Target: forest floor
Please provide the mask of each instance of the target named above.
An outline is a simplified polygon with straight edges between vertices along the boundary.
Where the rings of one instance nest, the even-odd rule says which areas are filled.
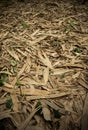
[[[0,3],[0,129],[7,130],[81,130],[79,129],[86,130],[88,129],[85,115],[87,115],[88,105],[88,93],[87,95],[88,87],[88,2],[83,5],[75,0],[31,0],[27,2],[8,2],[8,5],[6,7],[6,3]]]

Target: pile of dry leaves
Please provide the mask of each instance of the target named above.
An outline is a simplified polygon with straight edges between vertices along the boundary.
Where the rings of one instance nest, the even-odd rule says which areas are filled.
[[[80,130],[80,128],[83,130],[87,130],[87,121],[88,97],[87,93],[88,89],[88,25],[88,2],[84,5],[79,4],[76,0],[45,0],[32,0],[34,1],[22,2],[24,3],[16,2],[12,2],[6,7],[0,2],[0,129],[7,130],[57,130]]]

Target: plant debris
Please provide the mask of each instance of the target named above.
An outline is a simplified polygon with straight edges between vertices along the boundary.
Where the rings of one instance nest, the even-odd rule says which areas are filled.
[[[0,129],[7,130],[43,130],[80,130],[81,128],[87,130],[87,124],[85,121],[87,118],[87,104],[88,76],[88,19],[88,1],[83,4],[77,0],[71,1],[73,0],[48,0],[46,1],[42,0],[38,0],[32,1],[24,0],[23,2],[19,1],[10,1],[4,0],[0,2]]]

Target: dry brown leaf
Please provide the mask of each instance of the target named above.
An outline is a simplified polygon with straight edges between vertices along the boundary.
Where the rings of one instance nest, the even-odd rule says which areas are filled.
[[[51,69],[53,69],[53,67],[50,61],[45,52],[42,52],[42,54],[39,50],[38,52],[38,55],[40,59],[43,64]]]
[[[18,77],[15,77],[12,83],[13,87],[15,85],[17,81],[23,73],[25,70],[30,64],[30,60],[29,55],[26,60],[26,62],[18,73],[17,76]],[[29,69],[29,71],[30,71],[30,70]]]
[[[31,41],[31,43],[32,45],[41,41],[45,39],[47,36],[39,36],[41,37],[37,38],[33,41]]]
[[[34,109],[30,114],[26,120],[22,123],[20,124],[18,130],[24,130],[29,123],[32,118],[35,114],[40,108],[41,107]]]
[[[10,95],[13,103],[13,110],[17,112],[19,111],[19,103],[18,98],[16,94],[12,94]]]
[[[60,69],[55,69],[53,70],[51,75],[61,75],[65,73],[72,72],[74,70],[70,69],[64,69],[58,68]]]
[[[72,77],[73,79],[78,78],[81,73],[79,70],[75,75],[74,73]]]
[[[18,61],[19,61],[19,57],[18,56],[14,50],[10,50],[9,48],[6,48],[6,50],[9,54],[10,55]]]
[[[39,34],[40,29],[36,29],[31,35],[31,37],[34,37],[38,32]]]
[[[88,84],[82,79],[78,79],[78,83],[83,87],[87,89],[88,89]]]
[[[41,81],[36,82],[35,80],[28,78],[26,78],[22,80],[21,83],[21,84],[25,85],[29,84],[27,85],[44,85],[45,84],[43,80],[43,82]]]
[[[21,89],[23,95],[40,95],[38,96],[43,95],[50,94],[51,92],[45,90],[35,89],[27,88],[29,89],[23,88],[25,89]]]
[[[43,106],[42,111],[43,115],[45,120],[47,121],[51,121],[51,113],[49,109],[50,108],[44,107]]]
[[[21,88],[21,90],[18,88],[11,88],[3,87],[3,90],[6,92],[13,94],[17,94],[21,95],[19,94],[28,95],[38,95],[36,96],[40,95],[39,96],[43,95],[47,95],[51,93],[52,92],[44,90],[36,89],[32,88],[34,89],[31,88]]]
[[[69,67],[74,68],[85,69],[85,70],[88,69],[88,67],[84,66],[81,64],[75,64],[65,63],[67,64],[60,66],[63,67]]]
[[[20,94],[20,89],[18,88],[14,89],[16,88],[12,89],[14,88],[4,87],[3,86],[2,90],[8,93],[15,94]]]
[[[17,77],[18,78],[22,75],[26,68],[26,67],[30,65],[30,59],[31,58],[27,57],[26,61],[21,70],[18,72]]]
[[[49,76],[49,68],[48,67],[44,69],[43,78],[44,76],[44,83],[46,84],[48,82]]]
[[[60,109],[59,104],[57,105],[52,101],[46,100],[44,100],[42,101],[53,109],[55,110],[59,110]]]
[[[29,102],[29,100],[42,99],[48,99],[52,98],[50,99],[57,98],[58,98],[70,95],[72,93],[70,92],[62,92],[64,93],[52,94],[48,95],[36,96],[26,96],[26,98]]]
[[[27,57],[27,54],[22,51],[20,50],[22,49],[16,49],[16,51],[17,51],[22,55],[26,57]]]
[[[5,87],[9,88],[13,88],[13,85],[10,84],[5,82],[4,85]]]

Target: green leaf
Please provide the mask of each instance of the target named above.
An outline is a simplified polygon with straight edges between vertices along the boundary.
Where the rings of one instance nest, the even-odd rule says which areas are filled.
[[[81,53],[83,51],[79,48],[75,48],[73,51],[77,53]]]
[[[22,23],[23,29],[27,29],[29,26],[23,21]]]
[[[13,105],[11,97],[8,97],[6,104],[6,108],[10,109],[12,106]]]
[[[36,108],[42,105],[40,101],[38,101],[36,105]]]
[[[0,75],[0,86],[4,85],[4,81],[5,83],[8,79],[8,75],[3,73],[3,74]]]
[[[17,80],[16,84],[19,88],[21,85],[21,84],[20,80]]]
[[[11,65],[13,66],[17,66],[18,61],[16,60],[11,60]]]
[[[36,108],[40,107],[42,105],[40,101],[38,101],[36,105]],[[42,111],[40,108],[37,112],[37,114],[41,114],[41,110]]]

